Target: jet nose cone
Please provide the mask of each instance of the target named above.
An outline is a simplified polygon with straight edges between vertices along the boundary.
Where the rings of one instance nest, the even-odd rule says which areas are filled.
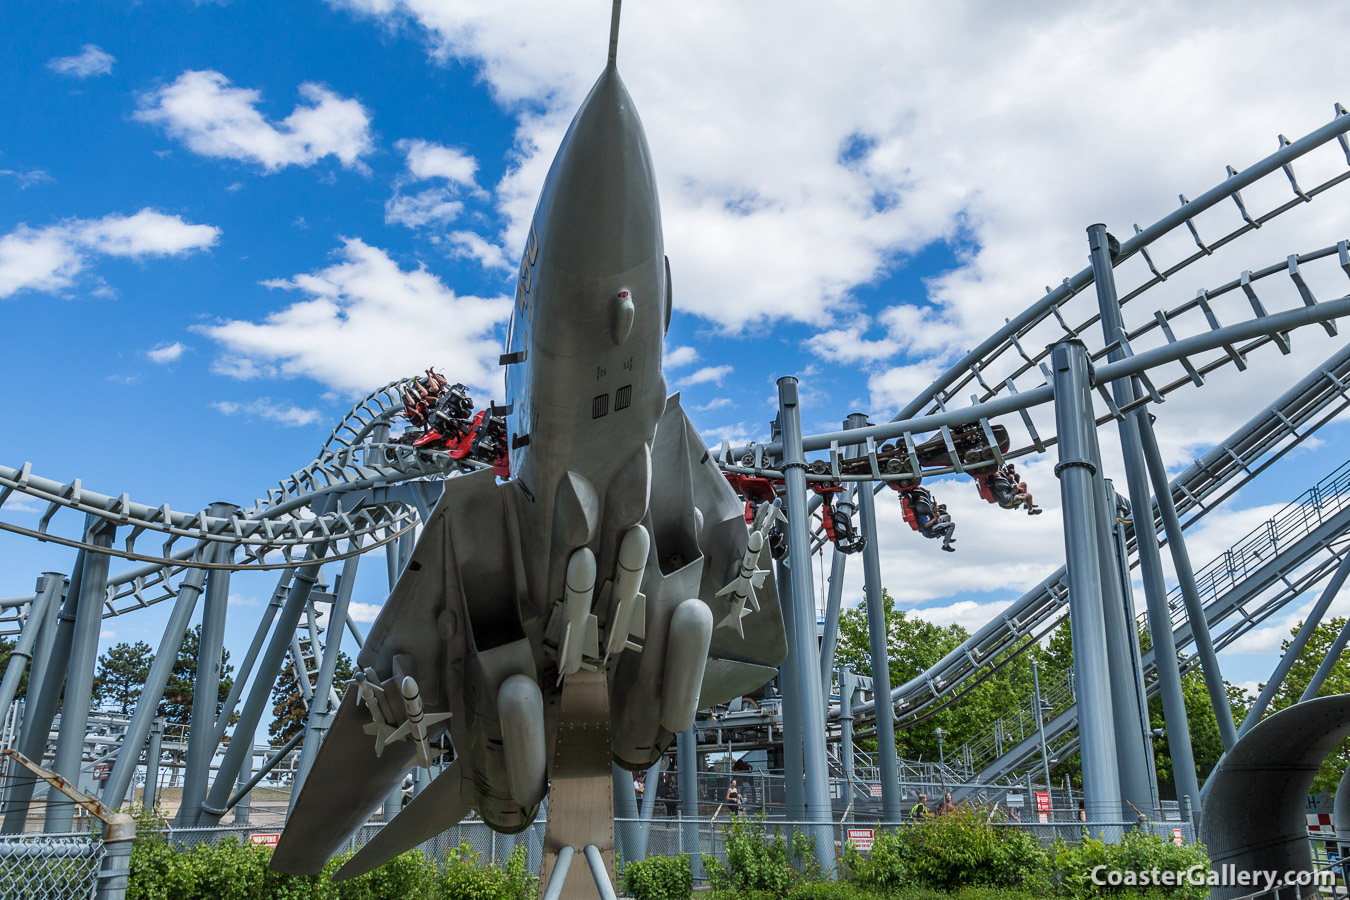
[[[541,199],[540,208],[548,236],[545,252],[552,254],[557,267],[579,275],[602,276],[626,271],[661,255],[660,215],[653,167],[642,123],[616,68],[610,65],[600,77],[575,116],[552,167],[547,183],[549,190]]]

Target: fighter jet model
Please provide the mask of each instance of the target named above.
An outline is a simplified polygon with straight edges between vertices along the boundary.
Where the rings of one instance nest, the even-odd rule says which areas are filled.
[[[473,809],[495,830],[511,834],[528,827],[549,792],[543,878],[559,867],[564,896],[595,896],[596,888],[582,866],[562,869],[582,849],[596,878],[614,876],[611,760],[632,771],[650,767],[703,708],[741,696],[770,680],[786,654],[786,639],[763,533],[753,542],[739,501],[663,379],[661,350],[672,312],[671,272],[664,246],[653,166],[644,130],[616,66],[618,3],[614,6],[608,63],[574,118],[545,181],[523,255],[505,355],[510,478],[502,481],[491,469],[448,479],[409,561],[358,656],[359,674],[347,691],[300,793],[271,862],[278,872],[315,873],[381,805],[414,764],[428,765],[448,729],[455,760],[337,874],[359,875],[452,826]]]

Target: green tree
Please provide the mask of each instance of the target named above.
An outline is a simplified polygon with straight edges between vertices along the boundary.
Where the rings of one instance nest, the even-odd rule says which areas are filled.
[[[98,659],[98,667],[93,684],[93,698],[99,709],[117,712],[123,715],[129,715],[139,699],[148,676],[153,653],[152,648],[146,643],[139,641],[133,644],[123,642],[113,646]]]
[[[201,654],[201,625],[186,633],[159,706],[159,713],[168,723],[185,725],[190,722],[194,696],[198,659]],[[230,653],[222,649],[222,664],[215,715],[218,717],[233,685],[232,673],[234,668],[228,663]]]
[[[273,746],[280,746],[305,728],[309,709],[304,701],[294,667],[288,664],[283,669],[272,691],[274,717],[268,728]],[[354,673],[352,660],[340,650],[334,669],[334,686],[341,692],[341,686],[350,681]]]
[[[983,732],[993,720],[1023,700],[1031,692],[1030,661],[1023,657],[1012,659],[1002,656],[995,660],[996,668],[952,705],[914,725],[897,729],[897,750],[903,758],[936,761],[939,757],[938,727],[944,732],[942,744],[946,751],[951,751]],[[889,593],[883,589],[882,601],[887,631],[888,666],[892,688],[921,674],[966,640],[970,635],[959,625],[941,626],[896,609]],[[841,613],[836,661],[861,675],[872,675],[866,608],[861,606]]]
[[[1303,651],[1292,665],[1286,677],[1276,693],[1267,715],[1297,703],[1330,650],[1332,643],[1346,624],[1346,618],[1339,617],[1324,621],[1314,629]],[[1350,766],[1350,738],[1338,745],[1323,762],[1311,788],[1313,792],[1335,792],[1341,776]],[[1343,653],[1335,663],[1316,696],[1350,693],[1350,664]],[[1292,640],[1282,642],[1282,653],[1287,653]],[[1301,622],[1290,631],[1291,639],[1302,626]]]

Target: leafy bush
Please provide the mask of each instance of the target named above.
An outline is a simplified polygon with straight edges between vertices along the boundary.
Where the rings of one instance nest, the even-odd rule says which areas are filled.
[[[638,900],[688,900],[693,890],[693,878],[688,853],[672,857],[652,856],[642,860],[628,863],[624,869],[623,886],[625,892]]]
[[[246,844],[233,837],[180,852],[165,839],[163,818],[141,813],[131,857],[131,874],[126,896],[130,900],[348,900],[533,900],[537,892],[537,879],[529,869],[524,846],[515,847],[503,868],[484,864],[468,844],[460,847],[441,862],[428,859],[418,850],[409,851],[369,873],[336,884],[330,879],[348,856],[334,858],[318,876],[279,875],[268,868],[272,852],[268,848]]]
[[[870,855],[865,858],[855,852],[845,854],[846,867],[858,884],[888,892],[910,885],[950,891],[967,886],[1037,889],[1047,884],[1048,859],[1035,839],[1019,829],[996,828],[988,823],[983,813],[975,808],[956,811],[896,830],[882,831],[877,835]]]
[[[1164,872],[1184,872],[1198,866],[1209,871],[1209,860],[1206,849],[1200,844],[1179,846],[1160,835],[1138,831],[1130,831],[1119,844],[1109,844],[1097,839],[1087,837],[1078,845],[1057,844],[1053,851],[1053,862],[1058,890],[1061,895],[1082,900],[1093,898],[1136,896],[1166,897],[1172,900],[1203,900],[1208,894],[1208,886],[1185,883],[1174,885],[1153,885],[1144,890],[1137,886],[1123,884],[1118,886],[1093,884],[1092,871],[1101,865],[1106,872],[1135,873],[1157,869]]]
[[[710,886],[717,890],[734,889],[742,899],[747,892],[765,892],[769,897],[782,898],[801,877],[791,866],[791,857],[810,845],[794,832],[792,845],[780,834],[766,834],[763,817],[733,818],[724,829],[727,866],[714,857],[706,854],[701,857]]]

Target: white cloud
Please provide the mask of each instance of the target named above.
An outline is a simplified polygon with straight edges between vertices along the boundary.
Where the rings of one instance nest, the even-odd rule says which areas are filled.
[[[734,407],[736,404],[730,398],[722,397],[712,399],[707,403],[694,407],[695,410],[701,412],[707,412],[730,407]]]
[[[163,364],[171,363],[179,359],[188,348],[180,342],[172,343],[159,345],[146,351],[146,356],[153,362]]]
[[[213,226],[191,224],[179,217],[144,209],[130,217],[113,214],[97,219],[68,219],[59,224],[36,229],[21,223],[15,230],[0,238],[0,299],[22,290],[53,292],[69,287],[93,254],[138,258],[177,255],[214,246],[221,230]]]
[[[48,68],[60,74],[83,78],[95,75],[110,74],[116,58],[94,44],[85,44],[79,54],[71,56],[52,58],[47,64]]]
[[[883,361],[897,354],[902,348],[901,342],[890,338],[875,340],[863,337],[871,322],[864,316],[858,316],[844,327],[819,333],[808,339],[807,346],[812,352],[829,360],[848,363]]]
[[[512,272],[516,268],[506,256],[505,251],[498,245],[490,242],[476,233],[469,231],[455,231],[449,235],[452,256],[476,259],[486,269],[501,269]]]
[[[226,416],[242,416],[275,422],[287,427],[301,427],[318,423],[324,420],[324,414],[317,410],[299,407],[284,401],[275,401],[269,397],[262,397],[248,402],[220,401],[211,405]]]
[[[734,372],[734,367],[730,365],[719,365],[700,368],[694,372],[680,379],[680,385],[686,387],[701,384],[711,383],[720,386],[726,377]]]
[[[256,108],[262,99],[260,91],[235,87],[223,74],[210,70],[184,72],[171,84],[144,95],[134,117],[159,126],[198,155],[255,163],[270,173],[290,165],[308,166],[327,156],[334,156],[345,168],[364,168],[360,158],[374,150],[369,114],[359,101],[341,97],[321,85],[306,82],[298,88],[304,102],[277,124],[271,122]]]
[[[396,146],[405,153],[408,170],[412,177],[419,180],[440,178],[461,186],[477,190],[475,176],[478,166],[474,157],[457,149],[422,140],[405,140],[398,141]]]
[[[671,346],[666,348],[663,360],[663,368],[667,370],[679,368],[691,364],[699,359],[699,353],[696,348],[689,346]]]
[[[373,623],[381,610],[383,606],[378,605],[352,601],[349,605],[349,614],[354,622],[365,624]]]
[[[44,170],[40,169],[20,170],[0,169],[0,176],[15,178],[21,191],[38,184],[55,180]]]
[[[501,371],[497,364],[501,343],[497,331],[510,312],[510,297],[458,296],[425,268],[404,270],[382,250],[355,239],[346,239],[336,263],[319,271],[265,283],[270,287],[298,292],[306,297],[274,312],[260,322],[230,320],[197,329],[220,343],[226,352],[214,369],[241,378],[307,376],[344,393],[362,392],[432,364],[442,367],[448,379],[472,386],[479,402],[501,397]]]
[[[429,188],[412,195],[397,193],[386,202],[385,221],[390,224],[401,224],[411,229],[433,224],[444,224],[454,220],[463,209],[463,203],[453,198],[453,193],[444,188]]]

